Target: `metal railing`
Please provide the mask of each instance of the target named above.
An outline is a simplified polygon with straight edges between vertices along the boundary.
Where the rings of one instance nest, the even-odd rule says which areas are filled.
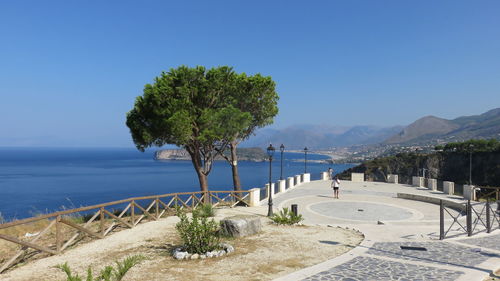
[[[457,225],[459,227],[455,229],[460,234],[467,234],[468,237],[481,232],[491,233],[490,232],[495,229],[500,229],[500,201],[491,201],[489,195],[494,194],[498,195],[500,188],[491,188],[490,192],[486,193],[487,198],[485,202],[472,202],[469,199],[466,204],[461,204],[458,208],[456,203],[452,205],[443,200],[440,200],[440,240],[445,239],[453,226]],[[445,214],[453,220],[449,227],[445,231]],[[460,220],[465,214],[465,225]]]

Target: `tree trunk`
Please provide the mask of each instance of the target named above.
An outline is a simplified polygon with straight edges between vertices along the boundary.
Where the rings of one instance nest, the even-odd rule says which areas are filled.
[[[200,190],[205,193],[204,194],[204,200],[202,200],[206,203],[210,203],[210,197],[208,193],[208,178],[203,169],[203,165],[201,160],[201,156],[200,152],[198,148],[190,149],[186,147],[186,149],[190,155],[194,167],[197,174],[200,186]]]
[[[232,169],[233,181],[233,186],[235,191],[240,191],[241,189],[241,184],[238,171],[238,166],[237,164],[238,162],[236,150],[237,144],[233,143],[230,144],[231,154],[231,162],[230,164]]]

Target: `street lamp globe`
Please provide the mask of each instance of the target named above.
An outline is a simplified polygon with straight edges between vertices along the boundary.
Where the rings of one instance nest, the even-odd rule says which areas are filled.
[[[270,158],[272,158],[274,154],[275,150],[275,149],[272,145],[271,143],[267,149],[267,153]]]

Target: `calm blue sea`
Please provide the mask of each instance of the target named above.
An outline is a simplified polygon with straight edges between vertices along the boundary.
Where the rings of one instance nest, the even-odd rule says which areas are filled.
[[[42,213],[52,212],[66,208],[71,208],[96,204],[130,197],[189,191],[199,191],[199,184],[194,170],[190,161],[154,161],[154,150],[142,153],[134,149],[58,148],[0,148],[0,214],[8,220],[15,218],[19,219]],[[263,187],[268,180],[269,163],[240,161],[239,166],[240,177],[244,189]],[[211,190],[232,190],[231,170],[226,162],[216,161],[209,177],[209,186]],[[292,161],[296,159],[304,159],[303,153],[288,153],[284,152],[284,177],[304,173],[304,162]],[[331,166],[337,173],[353,166],[351,165],[332,165],[308,162],[307,167],[313,179],[319,178],[320,172],[325,171]],[[278,152],[273,163],[273,181],[280,178],[280,156]],[[308,154],[308,159],[325,159],[325,156]]]

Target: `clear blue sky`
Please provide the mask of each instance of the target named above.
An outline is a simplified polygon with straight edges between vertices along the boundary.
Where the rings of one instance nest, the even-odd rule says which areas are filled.
[[[239,72],[271,75],[278,85],[280,112],[273,127],[280,128],[295,124],[361,125],[405,125],[427,114],[447,118],[478,114],[500,106],[500,1],[372,1],[127,1],[38,1],[6,0],[0,3],[0,146],[132,146],[124,115],[132,108],[135,97],[142,94],[143,86],[164,70],[181,65],[232,66]]]

